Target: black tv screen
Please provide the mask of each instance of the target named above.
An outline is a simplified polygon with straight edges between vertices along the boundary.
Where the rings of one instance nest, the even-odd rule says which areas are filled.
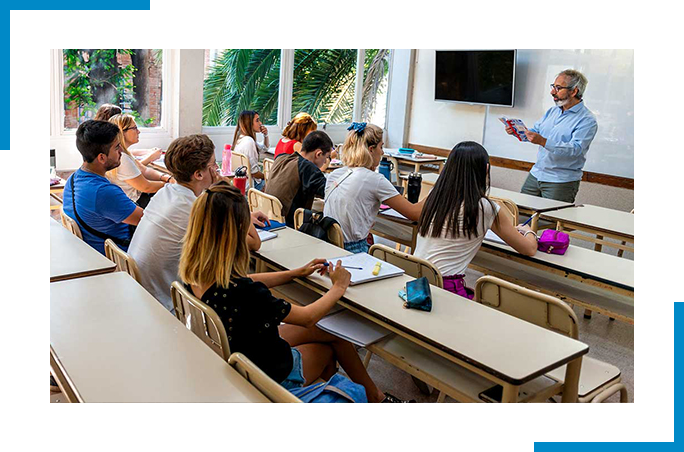
[[[435,100],[512,107],[514,103],[514,87],[516,54],[516,50],[471,50],[443,51],[437,50],[436,54],[435,77]]]

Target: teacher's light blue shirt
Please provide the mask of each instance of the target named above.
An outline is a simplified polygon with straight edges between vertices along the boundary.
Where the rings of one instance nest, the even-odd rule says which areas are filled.
[[[582,180],[582,169],[586,161],[586,155],[598,129],[598,125],[595,116],[582,102],[563,112],[561,107],[555,106],[549,109],[545,114],[530,130],[539,134],[547,140],[546,146],[539,146],[537,161],[530,172],[538,181],[560,183]]]

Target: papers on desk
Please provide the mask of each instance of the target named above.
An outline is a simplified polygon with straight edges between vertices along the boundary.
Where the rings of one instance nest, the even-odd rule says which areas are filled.
[[[488,230],[484,238],[485,240],[493,242],[502,244],[506,244],[507,243],[491,230]]]
[[[277,233],[264,230],[258,230],[258,234],[261,241],[263,242],[277,237],[278,235]]]
[[[344,339],[358,346],[363,347],[378,341],[390,334],[390,331],[367,319],[349,310],[344,310],[327,316],[320,320],[317,324],[319,328],[329,333]]]
[[[395,210],[391,208],[380,212],[384,215],[385,215],[406,220],[408,219],[403,215]]]
[[[351,275],[351,280],[350,285],[354,285],[376,280],[402,275],[405,272],[400,268],[376,258],[366,253],[358,253],[338,258],[327,259],[335,265],[339,259],[342,263],[343,267],[347,268]],[[378,275],[373,275],[374,266],[380,261],[381,265]]]

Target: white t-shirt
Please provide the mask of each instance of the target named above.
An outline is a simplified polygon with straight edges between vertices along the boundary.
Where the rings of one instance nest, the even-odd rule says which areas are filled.
[[[130,156],[122,152],[120,165],[116,170],[116,178],[111,178],[110,181],[119,186],[130,199],[135,202],[138,200],[142,192],[136,189],[126,182],[127,180],[135,178],[142,174],[133,157]]]
[[[399,194],[394,186],[381,174],[362,167],[349,168],[343,167],[332,172],[328,177],[326,184],[324,214],[337,220],[343,232],[345,242],[352,242],[361,240],[366,238],[376,219],[381,203]]]
[[[453,237],[444,228],[440,238],[424,237],[419,234],[417,238],[415,256],[425,259],[435,265],[443,276],[452,276],[463,274],[471,261],[475,256],[480,247],[486,233],[490,228],[499,210],[499,206],[495,202],[493,208],[489,201],[483,197],[480,203],[480,210],[477,229],[477,237],[471,236],[470,240],[467,236]],[[484,223],[482,219],[482,208],[484,212]],[[463,219],[461,214],[459,221]]]
[[[232,150],[243,154],[248,157],[252,173],[261,171],[259,164],[259,158],[256,141],[249,136],[241,136],[236,143],[235,148]],[[261,179],[257,179],[253,179],[257,182],[261,182]]]
[[[145,214],[137,227],[130,244],[128,252],[135,260],[140,270],[142,285],[159,301],[169,310],[173,311],[173,303],[170,296],[170,287],[174,280],[182,281],[178,275],[178,269],[182,246],[183,238],[187,229],[191,210],[196,197],[193,191],[188,188],[178,184],[167,184],[155,194],[145,210]]]

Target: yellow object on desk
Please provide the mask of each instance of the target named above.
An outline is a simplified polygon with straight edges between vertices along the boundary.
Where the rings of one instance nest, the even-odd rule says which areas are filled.
[[[381,267],[382,263],[381,262],[377,262],[374,267],[373,271],[372,272],[373,275],[376,276],[379,274]]]

